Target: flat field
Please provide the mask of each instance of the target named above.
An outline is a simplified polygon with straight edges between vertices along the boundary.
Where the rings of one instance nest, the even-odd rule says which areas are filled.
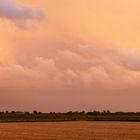
[[[100,122],[83,121],[79,122],[44,122],[24,123],[0,123],[0,140],[140,140],[140,122]]]

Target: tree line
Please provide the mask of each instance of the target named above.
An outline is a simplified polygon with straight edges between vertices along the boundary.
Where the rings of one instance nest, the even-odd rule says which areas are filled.
[[[112,112],[109,110],[98,111],[94,110],[89,112],[83,111],[77,111],[61,112],[52,112],[46,113],[35,110],[31,111],[33,112],[29,112],[13,111],[2,111],[1,110],[0,115],[5,114],[16,114],[31,115],[40,115],[38,114],[43,115],[140,115],[140,112]]]

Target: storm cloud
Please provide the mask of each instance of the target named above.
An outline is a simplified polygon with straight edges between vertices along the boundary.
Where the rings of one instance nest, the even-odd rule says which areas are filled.
[[[139,26],[140,22],[140,18],[138,13],[140,13],[140,2],[136,0],[131,1],[121,0],[122,1],[102,0],[79,0],[73,1],[59,0],[16,0],[15,2],[11,0],[0,0],[0,16],[2,20],[0,20],[1,39],[0,44],[0,96],[1,110],[20,110],[31,111],[35,109],[44,112],[57,112],[86,110],[87,111],[98,110],[125,111],[139,111],[140,107],[140,46],[139,38],[140,34],[140,30]],[[34,33],[22,30],[13,29],[13,23],[21,25],[28,23],[30,26],[43,18],[43,14],[38,14],[41,10],[32,8],[35,4],[45,10],[49,18],[47,25],[44,20],[38,23],[39,28],[34,29]]]
[[[0,17],[1,19],[5,19],[15,22],[18,27],[24,27],[24,25],[28,23],[25,23],[30,20],[41,20],[45,18],[45,13],[39,8],[32,8],[34,7],[18,4],[16,4],[18,3],[14,0],[0,0]]]

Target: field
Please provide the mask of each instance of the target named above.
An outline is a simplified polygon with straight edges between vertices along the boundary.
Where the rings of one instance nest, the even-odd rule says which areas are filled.
[[[48,122],[22,123],[0,123],[0,140],[140,140],[140,123],[138,122],[96,122],[80,121],[78,122]]]

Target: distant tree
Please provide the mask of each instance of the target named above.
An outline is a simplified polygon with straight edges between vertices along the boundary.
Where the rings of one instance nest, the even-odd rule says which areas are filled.
[[[107,114],[111,114],[110,110],[107,110]]]
[[[72,114],[74,113],[71,111],[65,113],[69,115]]]
[[[6,111],[5,110],[5,114],[8,114],[10,112]]]
[[[35,110],[34,109],[33,114],[37,114],[39,113]]]
[[[11,114],[15,114],[16,112],[15,111],[11,111]]]
[[[4,112],[0,112],[0,114],[4,114]]]
[[[104,110],[103,113],[106,114],[106,110]]]
[[[29,112],[25,112],[24,114],[29,115],[30,113]]]
[[[80,112],[80,114],[85,115],[87,113],[83,110],[84,111]]]

